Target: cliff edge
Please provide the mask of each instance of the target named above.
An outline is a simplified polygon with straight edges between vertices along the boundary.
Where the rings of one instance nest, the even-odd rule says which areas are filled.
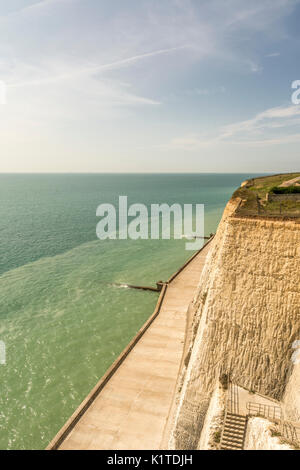
[[[295,341],[300,340],[300,218],[268,217],[262,210],[257,217],[238,211],[245,201],[237,193],[228,203],[202,273],[197,293],[190,307],[192,314],[185,360],[179,377],[177,395],[169,419],[166,446],[175,449],[198,449],[201,433],[212,395],[220,376],[225,373],[233,383],[252,391],[282,402],[287,418],[293,421],[300,421],[300,368],[293,360]]]

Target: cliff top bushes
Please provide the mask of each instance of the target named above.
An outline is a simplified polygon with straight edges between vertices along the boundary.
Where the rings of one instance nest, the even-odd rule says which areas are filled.
[[[280,187],[274,186],[276,187],[271,188],[270,192],[276,194],[291,194],[300,193],[300,186],[296,186]]]
[[[300,218],[300,203],[296,201],[268,201],[266,197],[267,193],[274,192],[274,194],[285,194],[300,193],[300,186],[294,186],[280,187],[282,183],[292,179],[300,177],[300,173],[290,173],[286,174],[271,175],[249,179],[247,184],[237,189],[233,196],[241,199],[242,201],[237,210],[236,215],[246,216],[273,217],[293,217]]]

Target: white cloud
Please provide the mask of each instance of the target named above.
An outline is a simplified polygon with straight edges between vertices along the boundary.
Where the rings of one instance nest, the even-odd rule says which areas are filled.
[[[299,123],[300,115],[300,107],[293,105],[286,107],[277,107],[269,109],[257,114],[254,118],[248,120],[233,124],[224,127],[223,130],[218,138],[223,140],[227,138],[235,136],[236,137],[240,136],[243,137],[248,134],[252,135],[259,131],[265,131],[268,129],[272,129],[281,127],[286,128],[290,127]],[[293,118],[288,120],[287,118]]]
[[[34,15],[42,12],[49,7],[51,8],[56,6],[56,8],[59,4],[73,2],[79,0],[39,0],[41,1],[32,2],[32,3],[21,8],[13,11],[4,16],[0,17],[0,19],[11,18],[18,16],[25,15]]]
[[[283,19],[299,1],[291,0],[253,0],[249,3],[242,0],[170,0],[163,2],[152,0],[138,0],[111,2],[95,0],[43,0],[32,4],[16,12],[0,17],[0,79],[8,83],[7,105],[1,109],[1,146],[8,154],[11,147],[18,162],[24,153],[35,154],[38,162],[43,135],[45,147],[52,144],[50,155],[55,154],[60,141],[67,142],[64,147],[67,154],[79,149],[73,143],[74,135],[85,151],[87,141],[94,141],[97,155],[99,148],[116,149],[121,134],[133,146],[125,150],[130,157],[137,140],[151,142],[162,141],[166,133],[187,125],[182,116],[187,115],[187,109],[175,108],[176,100],[172,102],[173,109],[164,97],[177,93],[199,96],[211,96],[225,92],[225,87],[216,88],[206,79],[196,81],[212,65],[221,78],[223,68],[239,76],[262,71],[261,60],[268,51],[276,50],[278,39],[284,35]],[[256,143],[264,139],[280,139],[281,135],[274,135],[275,129],[282,133],[282,138],[289,127],[289,139],[295,139],[295,127],[298,117],[290,110],[274,107],[269,113],[204,134],[176,135],[171,148],[192,149],[220,144],[235,143],[243,145],[247,140]],[[119,161],[124,154],[125,146],[120,144]],[[164,114],[161,122],[158,109]]]
[[[280,55],[280,53],[279,52],[275,52],[273,53],[267,54],[266,57],[271,58],[275,57],[279,57]]]
[[[185,91],[185,94],[188,95],[192,96],[196,95],[201,96],[212,96],[217,94],[221,94],[226,92],[226,88],[223,86],[218,86],[220,87],[212,88],[198,88],[198,87],[191,89]]]
[[[245,56],[236,46],[238,37],[245,32],[252,34],[259,30],[263,30],[268,34],[281,31],[279,25],[282,18],[296,2],[295,0],[273,0],[271,5],[269,0],[253,0],[250,5],[242,0],[213,0],[201,3],[189,0],[170,0],[167,4],[147,0],[134,3],[134,8],[118,8],[113,15],[104,16],[105,20],[99,24],[98,18],[101,18],[101,7],[98,2],[87,1],[87,7],[82,0],[42,0],[8,16],[2,27],[1,47],[8,43],[8,57],[14,54],[15,67],[19,61],[44,65],[46,61],[51,64],[54,60],[72,65],[73,60],[82,62],[84,54],[87,61],[108,65],[111,61],[111,71],[118,62],[124,66],[135,63],[135,55],[138,61],[142,55],[151,57],[152,53],[146,51],[175,50],[189,46],[186,55],[195,61],[210,57],[226,61],[232,61],[253,73],[261,71],[258,57]],[[36,24],[32,22],[31,16],[44,11],[48,12],[38,19]],[[56,21],[60,18],[67,18],[71,21]],[[184,55],[179,60],[184,64]],[[87,22],[89,29],[84,28]],[[5,49],[1,55],[5,57]],[[159,55],[155,51],[152,56]],[[23,31],[20,36],[17,31]]]
[[[68,72],[57,75],[50,75],[46,77],[41,77],[31,81],[8,83],[8,87],[9,86],[14,88],[19,87],[41,85],[45,85],[51,83],[55,83],[66,80],[73,80],[81,76],[91,76],[97,73],[120,69],[120,68],[127,67],[147,58],[153,57],[161,55],[165,55],[188,47],[189,46],[178,46],[180,47],[159,50],[141,54],[131,57],[119,60],[111,63],[95,65],[91,67],[80,67],[77,69],[69,70]]]
[[[196,150],[200,148],[218,145],[266,146],[299,142],[300,140],[300,133],[294,133],[293,130],[300,125],[300,106],[291,105],[287,107],[279,107],[271,108],[257,114],[254,118],[227,125],[219,129],[215,135],[203,134],[200,135],[192,134],[186,136],[174,138],[165,148],[173,148],[189,150]]]

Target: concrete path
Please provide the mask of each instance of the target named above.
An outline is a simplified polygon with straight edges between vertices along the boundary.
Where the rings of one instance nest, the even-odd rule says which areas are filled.
[[[187,309],[194,296],[211,242],[178,274],[178,275],[169,285],[164,298],[160,313],[103,389],[58,448],[63,450],[72,449],[106,449],[110,450],[133,449],[159,449],[173,396],[183,351]]]
[[[291,186],[296,185],[298,186],[300,182],[300,177],[297,177],[290,180],[286,181],[285,181],[278,187],[287,187]]]

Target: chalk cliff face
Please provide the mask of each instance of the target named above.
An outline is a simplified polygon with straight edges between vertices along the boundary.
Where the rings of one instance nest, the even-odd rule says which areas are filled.
[[[200,280],[199,288],[193,303],[194,313],[192,332],[185,368],[182,372],[180,391],[177,397],[176,413],[172,417],[172,435],[169,441],[169,447],[187,449],[197,448],[203,424],[213,389],[220,374],[224,373],[229,374],[232,381],[246,388],[280,400],[284,398],[290,417],[300,415],[300,393],[299,388],[300,374],[293,365],[291,358],[293,352],[292,343],[300,337],[300,224],[295,221],[238,218],[234,213],[239,201],[234,199],[228,203],[225,210]]]

